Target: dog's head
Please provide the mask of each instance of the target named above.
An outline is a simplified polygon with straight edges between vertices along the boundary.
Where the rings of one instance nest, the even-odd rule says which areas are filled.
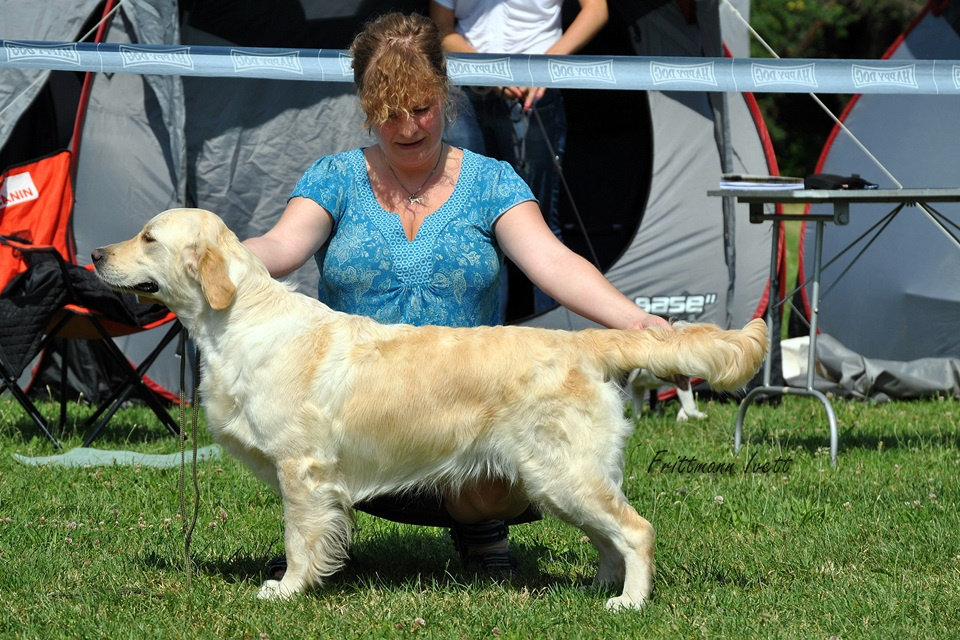
[[[241,247],[236,237],[216,214],[200,209],[172,209],[158,215],[148,222],[134,238],[93,250],[92,258],[96,274],[107,286],[116,290],[130,292],[160,301],[178,315],[198,314],[205,304],[215,310],[225,309],[231,304],[236,293],[236,287],[229,274],[227,258]]]

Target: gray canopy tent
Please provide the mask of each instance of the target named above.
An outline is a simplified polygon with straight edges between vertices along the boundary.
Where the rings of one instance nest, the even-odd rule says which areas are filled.
[[[705,195],[724,172],[771,173],[776,167],[751,95],[690,92],[569,90],[570,129],[564,172],[572,197],[562,207],[571,246],[587,255],[592,249],[610,281],[627,295],[657,314],[738,326],[765,311],[769,228],[751,224],[735,204]],[[261,233],[273,225],[296,179],[316,157],[370,143],[350,83],[99,73],[94,82],[80,146],[74,221],[79,256],[83,259],[95,247],[132,236],[155,213],[174,206],[198,206],[218,212],[241,238]],[[185,12],[169,1],[122,2],[106,34],[105,42],[344,48],[365,18],[383,9],[424,10],[425,2],[306,0],[267,4],[198,0]],[[721,32],[741,53],[747,44],[744,32],[722,24],[718,2],[678,3],[611,3],[615,15],[587,52],[627,55],[720,56],[723,51]],[[59,123],[69,129],[78,85],[76,73],[16,69],[0,77],[0,160],[38,155],[37,142],[63,146],[62,136],[38,135]],[[103,4],[92,0],[51,0],[41,3],[17,3],[17,11],[3,11],[0,38],[75,42],[100,16]],[[511,321],[560,328],[582,328],[590,323],[562,308],[534,317],[514,317]],[[179,387],[178,362],[171,349],[151,369],[151,377],[168,390]],[[293,276],[303,292],[316,295],[317,269],[310,263]],[[156,340],[133,336],[120,344],[134,361],[140,358]]]

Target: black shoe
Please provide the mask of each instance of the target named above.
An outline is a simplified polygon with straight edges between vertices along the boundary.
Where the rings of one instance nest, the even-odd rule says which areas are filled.
[[[507,546],[508,528],[504,522],[496,520],[470,525],[458,523],[449,531],[456,549],[466,570],[497,579],[509,580],[519,576],[519,564],[514,554]],[[473,549],[496,546],[498,547],[478,552]]]
[[[464,567],[478,575],[494,579],[508,581],[520,577],[519,563],[511,550],[507,549],[506,551],[495,551],[467,556]]]

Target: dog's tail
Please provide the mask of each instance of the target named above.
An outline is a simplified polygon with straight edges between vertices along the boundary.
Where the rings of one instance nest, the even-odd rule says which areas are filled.
[[[704,378],[716,390],[735,390],[747,383],[758,370],[767,352],[768,336],[766,323],[760,318],[752,320],[741,330],[723,330],[712,324],[688,324],[678,326],[675,331],[656,329],[617,331],[586,331],[602,361],[612,373],[644,368],[661,378],[679,375]]]

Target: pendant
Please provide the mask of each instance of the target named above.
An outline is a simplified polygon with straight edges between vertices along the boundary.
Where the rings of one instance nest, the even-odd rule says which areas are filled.
[[[416,204],[423,205],[423,201],[422,197],[409,196],[408,201],[411,205]]]

